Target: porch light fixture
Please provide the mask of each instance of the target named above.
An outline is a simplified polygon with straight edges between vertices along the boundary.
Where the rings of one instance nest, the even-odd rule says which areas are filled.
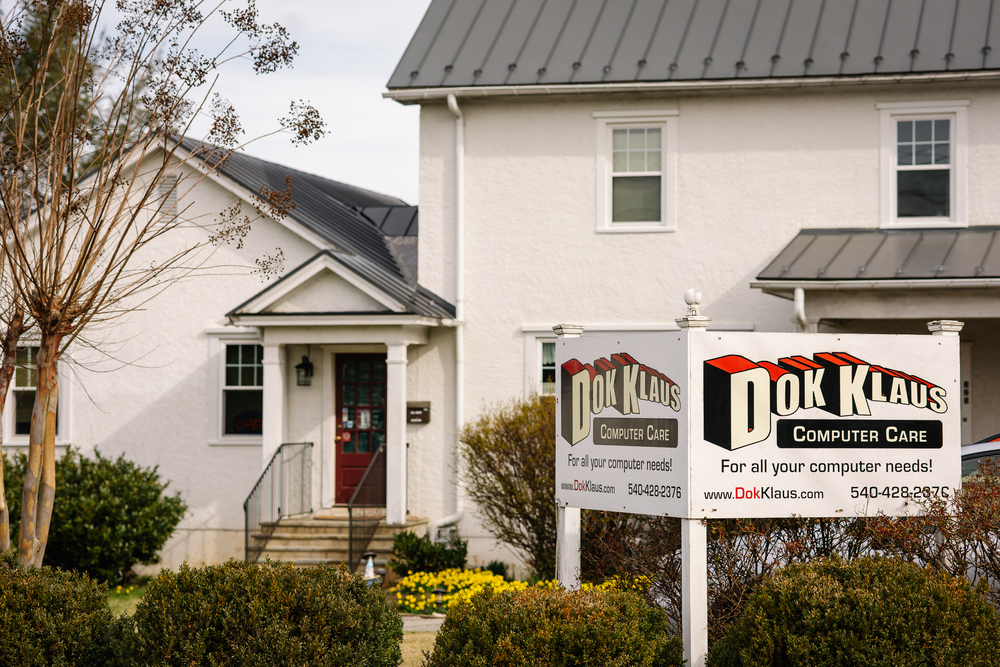
[[[309,360],[308,356],[303,356],[301,363],[295,366],[297,381],[297,386],[311,386],[314,367],[313,363]]]

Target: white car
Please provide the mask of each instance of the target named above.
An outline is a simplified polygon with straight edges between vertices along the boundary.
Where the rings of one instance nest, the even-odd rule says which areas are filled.
[[[996,434],[972,444],[962,446],[962,478],[964,479],[977,471],[981,460],[987,458],[1000,459],[1000,434]]]

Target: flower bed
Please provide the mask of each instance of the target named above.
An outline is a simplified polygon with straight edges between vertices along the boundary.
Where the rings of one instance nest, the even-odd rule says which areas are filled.
[[[522,591],[531,587],[550,590],[560,588],[557,580],[542,580],[533,585],[520,581],[509,581],[489,571],[477,568],[472,570],[448,569],[436,573],[412,572],[398,582],[390,592],[394,593],[399,611],[403,613],[430,614],[437,611],[444,612],[460,603],[469,601],[472,596],[488,587],[497,593],[507,591]],[[581,590],[634,589],[643,589],[648,582],[623,580],[614,578],[597,585],[583,584]],[[436,605],[433,591],[439,587],[445,590],[440,608]]]

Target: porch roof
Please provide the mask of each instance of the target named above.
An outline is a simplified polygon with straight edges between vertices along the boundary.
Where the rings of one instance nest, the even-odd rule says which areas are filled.
[[[789,292],[796,287],[812,289],[870,289],[907,287],[912,289],[1000,287],[1000,227],[981,226],[962,229],[920,229],[898,230],[874,229],[803,229],[777,255],[750,285],[771,293]]]
[[[383,301],[387,296],[391,301],[384,310],[368,311],[361,313],[353,311],[337,311],[334,303],[331,308],[320,312],[300,313],[280,313],[286,316],[347,315],[363,314],[367,316],[382,317],[409,314],[438,319],[455,318],[455,306],[420,285],[412,286],[393,272],[388,271],[358,255],[324,249],[226,314],[229,319],[237,319],[243,316],[269,314],[264,311],[266,305],[286,293],[290,286],[299,284],[306,275],[313,275],[324,266],[332,266],[337,274],[355,276],[374,288],[376,298]]]

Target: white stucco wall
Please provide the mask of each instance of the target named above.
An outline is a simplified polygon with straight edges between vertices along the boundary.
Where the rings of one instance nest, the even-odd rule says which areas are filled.
[[[525,367],[525,327],[571,322],[592,326],[669,325],[683,313],[683,291],[695,286],[705,295],[701,310],[718,324],[751,325],[758,331],[793,331],[792,303],[751,289],[748,284],[803,227],[878,227],[880,118],[876,103],[902,101],[972,100],[968,108],[967,208],[970,225],[1000,224],[1000,191],[992,185],[1000,162],[1000,90],[980,85],[895,85],[878,88],[873,86],[702,93],[458,99],[465,117],[466,420],[487,406],[523,393],[525,376],[533,377],[537,370]],[[599,234],[595,230],[597,111],[677,110],[676,232]],[[420,282],[446,298],[454,299],[454,117],[441,102],[428,101],[421,107]],[[492,544],[470,510],[459,529],[483,549]]]

